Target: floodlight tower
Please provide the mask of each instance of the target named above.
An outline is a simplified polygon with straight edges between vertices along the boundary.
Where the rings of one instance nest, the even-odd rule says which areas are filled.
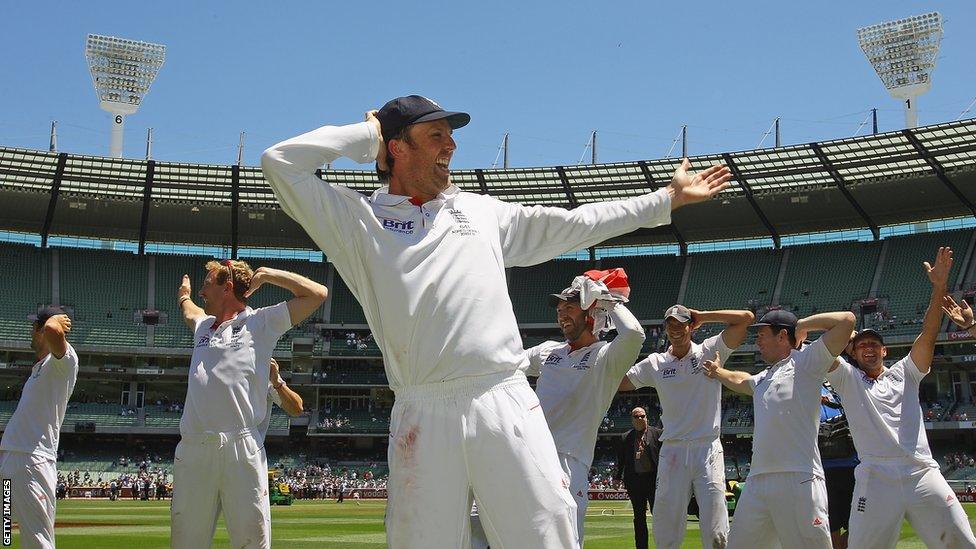
[[[110,157],[122,157],[124,117],[136,113],[165,59],[166,46],[158,44],[100,35],[89,34],[87,38],[86,55],[95,88],[100,101],[100,107],[113,115],[110,145]]]
[[[931,74],[934,70],[942,36],[942,17],[937,11],[925,14],[859,28],[857,32],[860,46],[890,94],[895,98],[904,101],[906,128],[917,128],[917,111],[915,98],[928,91],[931,85]]]

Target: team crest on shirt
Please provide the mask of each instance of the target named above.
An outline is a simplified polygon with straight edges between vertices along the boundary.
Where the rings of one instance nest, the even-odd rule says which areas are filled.
[[[700,373],[702,370],[702,366],[697,356],[691,356],[690,361],[692,366],[691,370],[691,374],[694,375]]]
[[[574,369],[579,370],[587,370],[590,368],[588,364],[588,360],[589,360],[593,352],[594,351],[590,350],[583,356],[579,363],[573,366]]]
[[[456,208],[452,208],[447,211],[451,215],[455,222],[455,227],[451,230],[452,234],[456,234],[462,236],[471,236],[479,234],[479,232],[471,223],[464,212]]]
[[[385,230],[400,234],[409,235],[413,234],[415,229],[415,222],[411,220],[400,220],[392,218],[381,217],[377,216]]]

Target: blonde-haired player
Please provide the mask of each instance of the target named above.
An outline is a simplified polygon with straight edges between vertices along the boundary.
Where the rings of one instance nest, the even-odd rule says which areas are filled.
[[[181,439],[175,455],[171,532],[172,548],[210,547],[219,514],[223,511],[232,547],[270,548],[270,515],[267,468],[264,439],[270,412],[269,385],[280,385],[279,379],[271,377],[271,354],[280,336],[314,312],[326,298],[327,290],[324,286],[294,273],[262,267],[254,271],[244,261],[224,260],[206,263],[207,275],[199,295],[205,304],[202,309],[193,303],[189,276],[185,274],[178,292],[178,300],[185,322],[194,332],[194,350],[191,358],[186,401],[180,425]],[[256,310],[246,306],[247,298],[265,284],[276,285],[294,293],[292,300]]]

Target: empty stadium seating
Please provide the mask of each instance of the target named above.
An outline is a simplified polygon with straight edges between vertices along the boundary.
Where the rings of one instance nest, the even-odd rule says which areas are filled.
[[[6,276],[0,287],[0,340],[30,341],[30,323],[28,316],[36,313],[38,306],[50,304],[52,300],[51,267],[51,251],[30,245],[4,243],[0,247],[0,263]]]
[[[781,262],[782,252],[764,249],[755,249],[695,254],[688,257],[691,263],[687,290],[683,303],[692,308],[702,310],[729,309],[747,309],[752,301],[761,305],[771,303]]]
[[[809,315],[819,311],[849,310],[853,301],[868,296],[881,249],[881,242],[839,242],[791,247],[779,303],[787,308],[791,308],[800,317]]]

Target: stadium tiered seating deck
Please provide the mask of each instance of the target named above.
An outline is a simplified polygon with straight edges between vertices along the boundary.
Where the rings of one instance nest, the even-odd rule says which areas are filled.
[[[521,323],[555,323],[555,312],[548,304],[549,294],[558,293],[570,285],[574,278],[592,267],[589,262],[571,259],[558,259],[543,264],[524,268],[518,267],[509,270],[508,280],[509,292],[517,320]]]
[[[667,255],[665,256],[630,256],[605,258],[600,261],[603,269],[622,267],[627,273],[631,288],[630,301],[627,306],[637,318],[643,320],[659,319],[663,318],[665,310],[676,302],[685,264],[684,257]]]
[[[93,422],[99,427],[135,427],[140,423],[136,415],[121,416],[122,407],[117,404],[85,403],[69,403],[64,422],[68,425],[80,422]]]
[[[331,314],[331,322],[339,324],[366,324],[366,319],[363,310],[349,288],[342,279],[337,271],[334,277],[333,288],[329,289],[332,295]]]
[[[939,246],[949,246],[953,248],[955,260],[949,279],[950,286],[956,281],[972,233],[970,229],[888,238],[888,247],[878,290],[878,297],[888,297],[888,312],[890,316],[887,322],[875,328],[883,328],[885,335],[914,335],[921,331],[921,321],[928,303],[931,291],[931,287],[921,265],[925,260],[932,264]]]
[[[104,250],[60,248],[59,253],[59,278],[62,304],[74,308],[71,337],[74,342],[81,344],[128,346],[146,347],[146,326],[134,320],[134,311],[147,309],[148,263],[147,258],[129,253]]]
[[[155,255],[155,307],[161,312],[166,313],[168,318],[166,323],[161,323],[155,327],[154,346],[168,348],[183,348],[190,349],[192,345],[192,332],[183,322],[181,312],[177,303],[177,291],[181,283],[183,274],[189,274],[195,303],[202,305],[196,296],[202,286],[206,274],[204,269],[205,264],[212,258],[201,256]]]
[[[38,248],[32,245],[10,244],[0,244],[0,264],[6,276],[3,284],[0,284],[0,301],[3,305],[0,309],[0,340],[30,341],[30,323],[28,316],[36,313],[39,305],[50,304],[52,296],[50,251]]]
[[[698,253],[688,256],[691,262],[687,289],[683,304],[691,308],[701,310],[730,309],[748,309],[750,301],[766,304],[770,303],[774,291],[782,257],[781,252],[767,249],[756,249],[719,252]]]
[[[255,270],[262,266],[293,272],[324,285],[326,281],[326,264],[307,261],[272,259],[246,259],[247,263]],[[248,305],[254,309],[274,305],[281,302],[290,300],[293,296],[288,290],[269,284],[264,284],[248,301]],[[296,337],[313,336],[306,331],[309,324],[313,319],[324,320],[324,308],[320,306],[310,317],[291,329],[277,342],[276,351],[291,352],[291,340]],[[316,339],[320,336],[314,335]]]
[[[841,242],[791,247],[779,302],[786,308],[792,307],[797,316],[804,317],[819,311],[829,311],[850,310],[853,300],[868,297],[881,249],[881,242]]]
[[[145,426],[157,428],[178,428],[181,420],[182,412],[168,411],[167,406],[153,405],[145,406]]]
[[[0,401],[0,425],[5,425],[9,421],[16,409],[18,401]]]

